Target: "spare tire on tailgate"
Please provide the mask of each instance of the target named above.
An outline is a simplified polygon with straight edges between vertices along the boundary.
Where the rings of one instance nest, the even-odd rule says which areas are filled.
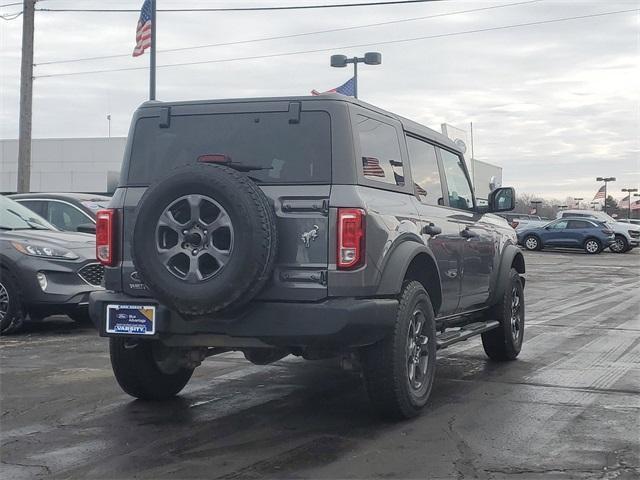
[[[257,295],[271,275],[277,251],[277,235],[275,213],[269,201],[259,187],[242,173],[222,165],[195,164],[181,167],[149,188],[140,201],[133,235],[132,254],[135,267],[150,290],[159,301],[187,317],[213,315],[227,309],[240,307]]]

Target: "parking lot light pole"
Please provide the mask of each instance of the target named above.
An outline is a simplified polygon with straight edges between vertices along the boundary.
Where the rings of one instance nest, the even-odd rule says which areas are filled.
[[[620,191],[628,193],[628,219],[632,218],[631,217],[631,194],[638,191],[638,189],[636,188],[624,188]],[[635,197],[638,194],[634,194]]]
[[[347,64],[353,64],[354,68],[354,97],[358,99],[358,76],[357,63],[364,63],[368,65],[380,65],[382,60],[381,52],[368,52],[362,57],[357,57],[349,58],[344,55],[332,55],[330,61],[331,67],[343,68],[347,66]]]
[[[616,177],[598,177],[597,176],[596,181],[600,181],[604,182],[604,189],[605,187],[604,196],[604,203],[603,208],[605,215],[607,212],[607,207],[606,203],[607,199],[607,183],[616,181]]]

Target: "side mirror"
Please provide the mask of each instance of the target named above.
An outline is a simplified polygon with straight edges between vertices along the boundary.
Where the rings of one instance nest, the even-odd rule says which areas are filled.
[[[76,227],[76,231],[82,233],[96,234],[96,225],[92,223],[87,223],[89,224],[83,224],[79,225]]]
[[[490,193],[488,200],[489,208],[489,212],[500,212],[513,210],[515,206],[515,190],[511,187],[502,187],[496,189]]]

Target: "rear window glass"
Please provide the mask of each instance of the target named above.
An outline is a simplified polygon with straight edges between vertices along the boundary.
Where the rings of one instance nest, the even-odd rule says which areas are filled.
[[[195,164],[200,155],[225,155],[234,163],[257,168],[247,173],[260,183],[330,183],[331,165],[331,150],[330,117],[326,112],[302,112],[299,123],[290,123],[291,114],[284,113],[250,113],[177,116],[171,117],[170,128],[159,128],[157,118],[141,118],[136,124],[128,175],[128,184],[147,184],[165,175],[174,168],[187,164]]]

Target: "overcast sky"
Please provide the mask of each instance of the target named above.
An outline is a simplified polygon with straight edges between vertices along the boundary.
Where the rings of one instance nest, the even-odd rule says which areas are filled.
[[[328,67],[330,53],[361,55],[369,49],[382,52],[383,65],[360,67],[359,95],[364,100],[439,130],[443,121],[463,128],[473,121],[476,158],[503,166],[505,183],[520,191],[563,199],[577,195],[590,201],[597,189],[595,176],[615,176],[619,180],[609,188],[620,198],[621,187],[638,187],[640,183],[640,14],[634,12],[393,44],[354,48],[340,47],[458,32],[640,8],[640,0],[576,1],[545,0],[526,4],[373,27],[269,41],[158,54],[158,64],[222,59],[327,48],[326,52],[158,69],[158,99],[168,100],[266,96],[307,95],[311,89],[328,90],[348,80],[351,70]],[[279,12],[195,13],[158,13],[158,50],[347,27],[508,4],[518,1],[448,1],[422,4]],[[83,75],[36,78],[34,86],[33,138],[107,136],[107,113],[112,116],[112,136],[126,136],[132,111],[148,96],[148,72],[143,70]],[[138,13],[64,13],[40,12],[36,13],[35,63],[105,55],[130,54],[133,46]],[[16,138],[18,130],[20,52],[22,20],[0,21],[0,138]],[[135,59],[130,57],[36,66],[35,76],[148,65],[148,54]],[[216,6],[237,6],[347,3],[347,0],[233,0],[158,0],[158,8]],[[80,7],[85,8],[140,8],[142,0],[81,1],[49,0],[38,3],[40,8]],[[0,10],[4,14],[21,9],[13,7]]]

